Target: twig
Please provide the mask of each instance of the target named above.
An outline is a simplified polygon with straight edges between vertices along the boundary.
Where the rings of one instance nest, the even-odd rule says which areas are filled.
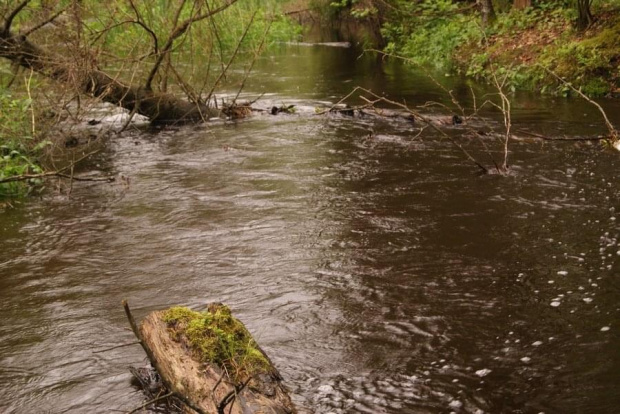
[[[209,9],[207,13],[191,17],[184,21],[174,29],[158,57],[145,83],[145,88],[150,91],[152,82],[164,58],[171,50],[175,40],[184,34],[190,27],[193,23],[210,17],[226,9],[238,1],[239,0],[229,0],[221,6],[213,10]],[[180,10],[185,2],[183,1]]]
[[[270,29],[273,23],[273,19],[269,21],[269,22],[266,28],[260,43],[257,49],[252,61],[249,66],[246,72],[243,80],[235,97],[232,102],[232,104],[235,104],[244,87],[247,80],[263,48],[266,39]]]
[[[210,91],[205,100],[205,102],[209,103],[210,99],[214,92],[217,86],[226,73],[236,57],[246,36],[247,36],[248,32],[254,21],[257,11],[252,15],[252,16],[233,53],[226,66],[220,73],[220,74],[212,86]]]
[[[137,8],[134,3],[133,0],[129,0],[130,5],[135,13],[137,20],[130,22],[137,24],[142,27],[146,31],[147,31],[153,40],[153,50],[152,55],[157,55],[159,52],[158,42],[158,38],[154,31],[144,23],[143,19]]]
[[[378,95],[371,91],[357,85],[344,99],[345,99],[351,96],[357,91],[361,91],[370,95],[376,99],[372,100],[367,99],[360,95],[360,97],[374,107],[375,104],[379,102],[383,102],[402,109],[415,117],[415,118],[420,119],[433,129],[451,142],[455,146],[459,149],[464,156],[478,167],[484,173],[488,173],[488,169],[476,160],[459,142],[436,125],[429,119],[418,112],[409,108],[406,104],[394,101]]]
[[[578,89],[574,87],[571,83],[567,81],[548,68],[540,64],[537,65],[542,68],[547,72],[557,79],[562,83],[581,96],[585,100],[596,107],[602,115],[610,134],[610,138],[614,141],[618,141],[620,138],[618,132],[613,125],[609,120],[606,113],[600,105],[596,102],[591,99]]]
[[[78,181],[109,182],[114,181],[114,177],[111,176],[107,177],[76,177],[71,174],[63,173],[68,170],[72,170],[74,166],[89,157],[99,152],[98,150],[86,154],[77,160],[66,166],[56,171],[52,171],[38,174],[24,174],[5,178],[0,180],[0,184],[12,182],[16,182],[53,177],[58,177],[70,179],[73,181]]]
[[[13,21],[18,14],[27,6],[30,1],[31,0],[25,0],[15,8],[8,16],[5,21],[5,23],[3,31],[3,35],[7,37],[10,36],[10,31]]]
[[[55,13],[47,19],[41,22],[29,29],[25,32],[22,34],[25,38],[26,37],[30,35],[36,31],[40,29],[46,25],[52,22],[60,16],[67,8],[67,7],[60,9],[59,11]]]
[[[127,300],[123,299],[122,304],[128,321],[132,330],[152,364],[156,371],[161,372],[159,368],[159,364],[152,351],[148,347],[143,340],[134,317],[133,316],[129,307]],[[161,375],[160,376],[167,389],[172,390],[174,396],[187,406],[195,411],[199,414],[207,414],[184,396],[174,390],[176,389]]]
[[[146,402],[139,407],[136,408],[128,412],[127,414],[132,414],[137,412],[143,409],[152,404],[169,397],[174,396],[175,392],[170,392],[166,394],[155,398]]]
[[[502,90],[507,80],[507,74],[501,82],[497,79],[495,71],[493,69],[493,75],[501,102],[501,107],[488,99],[481,106],[477,108],[476,97],[472,88],[471,92],[474,97],[474,112],[468,116],[465,110],[451,90],[447,89],[432,76],[425,72],[428,78],[437,86],[449,95],[452,102],[465,118],[469,118],[476,117],[479,112],[485,105],[489,104],[498,108],[502,113],[504,117],[504,125],[506,129],[504,133],[503,151],[504,157],[501,169],[497,164],[487,145],[474,130],[468,128],[473,135],[482,146],[494,165],[498,173],[502,174],[507,171],[508,149],[509,140],[511,136],[510,131],[511,124],[510,101]],[[371,52],[377,53],[385,57],[391,57],[411,63],[416,63],[408,58],[392,54],[376,49],[367,49],[362,53]],[[490,129],[493,130],[486,121],[483,119],[484,124]],[[448,109],[446,105],[438,103],[433,103]]]
[[[594,137],[576,137],[570,138],[565,136],[556,138],[546,136],[521,129],[514,130],[520,133],[544,140],[549,141],[599,141],[604,140],[609,138],[602,136]]]
[[[224,414],[224,410],[229,404],[233,403],[237,396],[239,392],[241,392],[249,383],[252,379],[251,375],[246,381],[238,385],[233,385],[233,389],[225,396],[221,400],[217,408],[218,410],[218,414]]]

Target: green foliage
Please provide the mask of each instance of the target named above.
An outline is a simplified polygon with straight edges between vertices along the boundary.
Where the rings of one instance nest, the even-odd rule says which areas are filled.
[[[466,16],[459,16],[450,20],[444,19],[431,21],[421,26],[413,33],[409,36],[402,49],[404,54],[418,64],[433,66],[439,68],[449,68],[453,61],[453,55],[458,52],[460,46],[467,42],[478,42],[481,36],[481,33],[473,18]]]
[[[301,34],[301,27],[282,15],[280,8],[282,0],[244,0],[213,16],[196,22],[190,26],[189,30],[175,41],[171,58],[173,63],[179,63],[176,69],[186,76],[185,69],[194,76],[197,71],[220,67],[228,62],[234,53],[242,64],[244,56],[251,59],[257,51],[269,26],[265,46],[278,42],[294,40]],[[184,2],[179,14],[178,6],[182,2],[138,0],[134,0],[135,11],[128,1],[106,3],[88,2],[85,10],[84,23],[92,45],[103,50],[112,52],[118,58],[127,62],[131,59],[144,63],[125,72],[129,80],[137,76],[144,77],[155,60],[153,33],[156,37],[159,51],[164,46],[176,25],[197,15],[196,2]],[[201,14],[218,7],[223,1],[203,2]],[[136,18],[136,9],[144,25],[132,23]],[[107,60],[114,70],[119,61]],[[241,44],[238,43],[247,29],[245,37]],[[208,74],[199,72],[202,80]],[[152,35],[143,25],[153,31]],[[174,23],[178,12],[178,22]],[[105,69],[105,62],[100,63]]]
[[[570,91],[542,69],[540,65],[548,67],[580,88],[588,95],[597,96],[608,94],[620,78],[620,17],[610,11],[620,4],[620,0],[608,0],[597,3],[598,7],[595,11],[601,15],[607,10],[607,17],[593,30],[588,31],[585,35],[577,33],[573,27],[576,11],[572,0],[560,1],[542,0],[534,2],[534,6],[521,10],[511,9],[512,1],[496,2],[498,14],[495,24],[483,29],[479,23],[480,16],[476,13],[460,13],[459,2],[449,0],[408,2],[403,0],[393,0],[389,3],[400,12],[390,14],[382,29],[382,33],[387,42],[386,52],[403,56],[415,64],[444,69],[458,70],[483,81],[493,81],[493,73],[505,81],[509,90],[538,89],[544,92],[565,95]]]
[[[41,166],[37,163],[36,157],[48,142],[35,143],[31,132],[30,113],[31,100],[24,98],[16,98],[5,90],[0,90],[0,180],[11,177],[29,174],[37,174],[42,172]],[[30,187],[22,182],[0,183],[0,198],[17,196],[26,194]]]
[[[618,61],[620,61],[620,19],[616,24],[601,31],[590,37],[578,37],[571,41],[557,45],[543,52],[540,59],[544,66],[552,68],[559,75],[572,82],[575,87],[580,88],[586,94],[592,96],[602,96],[608,94],[612,89],[613,80],[620,78],[618,70]],[[569,94],[569,90],[561,89],[560,94]]]
[[[205,362],[212,363],[225,368],[234,380],[239,380],[243,377],[268,372],[272,369],[270,363],[258,347],[251,335],[240,321],[233,317],[229,308],[223,305],[211,305],[208,311],[202,312],[196,312],[184,307],[172,307],[164,313],[163,320],[167,323],[173,338],[187,342],[196,357]]]
[[[458,5],[449,0],[425,0],[421,2],[400,2],[401,12],[409,17],[401,20],[389,19],[382,29],[382,34],[387,42],[386,52],[397,53],[406,57],[416,64],[430,66],[438,68],[449,68],[452,64],[454,55],[464,43],[480,41],[482,35],[476,20],[476,16],[456,13]]]

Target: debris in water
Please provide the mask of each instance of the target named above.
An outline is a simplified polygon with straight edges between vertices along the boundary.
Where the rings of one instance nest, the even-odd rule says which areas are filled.
[[[591,298],[585,297],[587,298],[583,298],[583,302],[588,303],[590,303],[594,300]]]
[[[605,326],[601,328],[600,331],[605,332],[609,331],[610,329],[610,327],[609,326]]]
[[[563,270],[562,271],[558,271],[557,274],[561,276],[565,276],[568,275],[568,272]]]
[[[558,301],[554,301],[549,304],[553,307],[559,307],[561,304],[562,303]]]
[[[463,405],[463,403],[461,401],[457,400],[453,400],[449,403],[449,407],[454,409],[458,409],[462,407]]]
[[[544,343],[541,341],[534,341],[536,342],[532,343],[532,347],[533,346],[537,347],[542,345]]]
[[[520,359],[523,363],[529,363],[531,360],[531,358],[529,357],[524,357]]]
[[[481,377],[481,378],[486,376],[492,372],[490,369],[480,369],[482,370],[478,370],[474,373],[478,376]]]

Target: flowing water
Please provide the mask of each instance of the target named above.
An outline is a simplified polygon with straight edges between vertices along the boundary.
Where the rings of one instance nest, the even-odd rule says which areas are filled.
[[[0,214],[0,411],[6,413],[101,413],[129,411],[144,402],[143,392],[131,385],[128,367],[146,363],[141,347],[134,345],[108,349],[133,342],[120,302],[127,297],[138,319],[153,310],[179,304],[202,310],[208,302],[226,302],[248,327],[279,368],[300,410],[316,413],[617,413],[620,406],[620,211],[619,154],[594,142],[554,142],[526,138],[511,143],[511,176],[481,175],[448,141],[429,130],[418,138],[416,128],[407,122],[313,116],[313,107],[337,101],[358,84],[416,106],[430,100],[448,102],[445,93],[423,75],[394,63],[382,64],[349,48],[289,46],[263,57],[246,89],[253,97],[264,92],[266,102],[299,105],[298,115],[258,115],[245,121],[130,132],[110,140],[89,168],[125,177],[114,184],[75,183],[71,197],[52,189],[41,199],[29,199]],[[514,127],[556,137],[591,135],[604,132],[598,111],[582,101],[522,96],[514,101]],[[470,87],[459,79],[441,79],[467,103]],[[618,102],[602,102],[615,123],[620,122]],[[498,112],[487,111],[487,122],[498,125]],[[462,134],[462,127],[445,127],[452,134]]]

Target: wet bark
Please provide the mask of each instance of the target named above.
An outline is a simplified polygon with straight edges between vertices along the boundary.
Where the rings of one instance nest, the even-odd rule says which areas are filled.
[[[256,413],[267,414],[293,414],[297,413],[279,374],[273,364],[269,372],[254,376],[240,384],[231,381],[226,372],[216,365],[199,362],[189,353],[187,344],[176,341],[170,336],[168,326],[162,319],[163,311],[151,312],[138,327],[129,309],[128,304],[124,300],[123,304],[131,327],[168,390],[184,403],[189,413],[246,414]]]
[[[161,319],[161,312],[153,312],[141,323],[140,332],[144,342],[151,350],[158,363],[158,370],[161,377],[166,378],[166,382],[173,385],[175,393],[181,393],[198,408],[206,413],[215,413],[224,412],[232,414],[260,413],[265,414],[290,414],[296,412],[276,370],[274,374],[263,374],[251,380],[247,385],[239,384],[232,384],[225,379],[226,375],[218,367],[200,363],[189,357],[185,348],[179,343],[174,341],[170,338],[166,324]]]
[[[0,34],[0,57],[5,58],[22,67],[34,71],[57,81],[65,83],[75,87],[81,92],[147,117],[155,123],[201,122],[220,115],[220,111],[203,104],[190,102],[173,95],[165,93],[158,93],[144,87],[125,84],[95,67],[85,67],[57,56],[29,41],[26,37],[14,34],[9,31],[5,31]]]

